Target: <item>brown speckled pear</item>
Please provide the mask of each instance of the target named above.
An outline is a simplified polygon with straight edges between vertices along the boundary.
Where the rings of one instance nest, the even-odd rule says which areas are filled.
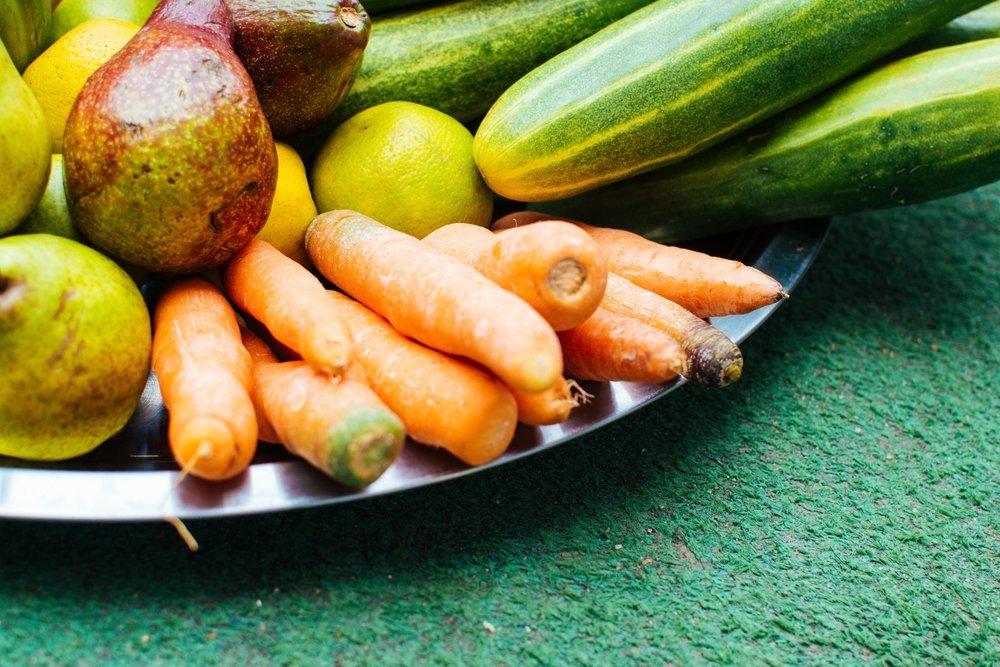
[[[227,0],[234,22],[234,50],[248,70],[275,137],[285,137],[311,128],[331,113],[347,93],[354,81],[369,39],[371,24],[368,14],[357,0]]]
[[[87,453],[123,428],[139,403],[148,377],[151,342],[149,313],[138,287],[124,270],[100,252],[75,241],[50,234],[24,234],[0,238],[0,455],[33,460],[63,460]]]
[[[120,261],[153,271],[180,273],[203,270],[220,265],[256,235],[267,219],[276,185],[277,158],[272,135],[249,75],[233,51],[231,14],[222,0],[163,0],[134,38],[89,78],[70,113],[64,136],[64,157],[67,198],[73,218],[90,243]]]

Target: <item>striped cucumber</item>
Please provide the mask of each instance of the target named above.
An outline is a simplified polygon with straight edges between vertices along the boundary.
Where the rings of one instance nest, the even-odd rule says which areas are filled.
[[[704,236],[759,224],[893,207],[949,196],[1000,180],[1000,39],[989,39],[928,51],[880,67],[832,89],[688,160],[560,201],[540,203],[531,207],[553,215],[621,227],[666,242]]]
[[[997,0],[967,14],[963,15],[948,23],[921,36],[906,45],[894,55],[907,55],[927,50],[983,39],[1000,38],[1000,0]]]
[[[517,81],[499,98],[478,127],[474,148],[477,163],[491,189],[503,196],[518,201],[538,201],[562,198],[687,157],[825,89],[923,33],[986,3],[981,0],[727,0],[660,0],[633,13],[547,61]]]
[[[369,0],[363,3],[365,10],[371,15],[380,17],[384,14],[402,9],[424,4],[428,4],[434,0]]]
[[[364,58],[351,89],[331,116],[321,126],[296,143],[307,153],[311,152],[309,144],[321,143],[335,125],[363,109],[388,101],[410,101],[436,108],[464,122],[478,120],[507,87],[535,66],[640,7],[647,5],[653,0],[462,0],[420,7],[374,19]]]

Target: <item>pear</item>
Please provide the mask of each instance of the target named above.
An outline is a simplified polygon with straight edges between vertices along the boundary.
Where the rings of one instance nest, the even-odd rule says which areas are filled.
[[[234,49],[250,75],[275,137],[286,137],[313,127],[333,111],[353,84],[369,39],[371,24],[367,13],[357,0],[226,0],[235,21]]]
[[[77,241],[85,243],[85,239],[81,235],[71,217],[66,200],[64,184],[63,155],[54,152],[51,156],[51,167],[47,186],[38,204],[34,209],[15,230],[15,234],[45,233],[57,235]]]
[[[51,0],[0,0],[0,39],[4,44],[10,57],[18,71],[22,72],[35,57],[42,52],[47,45],[46,40],[51,27],[53,13]]]
[[[71,29],[89,20],[96,18],[117,18],[136,25],[142,25],[148,19],[159,0],[62,0],[52,11],[51,27],[48,34],[47,45],[51,45]]]
[[[90,244],[119,261],[151,271],[182,273],[208,270],[221,264],[256,235],[267,219],[276,185],[277,156],[273,138],[249,75],[233,51],[231,15],[223,0],[163,0],[135,36],[116,54],[92,74],[77,97],[66,124],[63,149],[67,201],[73,219]]]
[[[15,67],[3,44],[0,42],[0,166],[0,236],[10,232],[34,209],[44,193],[48,180],[52,140],[41,106]]]
[[[87,453],[124,427],[137,406],[148,377],[151,342],[150,315],[137,285],[115,262],[90,247],[65,238],[48,234],[27,234],[0,238],[0,375],[0,455],[33,460],[62,460]]]

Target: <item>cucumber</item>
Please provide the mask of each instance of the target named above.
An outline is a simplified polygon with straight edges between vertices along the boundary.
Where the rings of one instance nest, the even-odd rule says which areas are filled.
[[[560,201],[532,204],[532,208],[555,216],[614,225],[666,242],[700,237],[754,225],[906,205],[952,195],[1000,180],[1000,39],[990,39],[924,52],[869,71],[688,160]]]
[[[981,39],[1000,38],[1000,0],[983,6],[919,37],[906,45],[894,55],[901,56]]]
[[[334,126],[361,110],[388,101],[411,101],[438,109],[465,123],[477,121],[508,86],[540,63],[640,7],[650,4],[651,0],[464,0],[437,4],[396,13],[373,20],[371,33],[362,64],[351,88],[332,115],[315,130],[293,142],[306,154],[312,153]]]
[[[476,132],[474,148],[477,164],[490,187],[498,194],[515,201],[538,201],[562,198],[686,158],[834,84],[923,33],[986,3],[981,0],[726,0],[661,0],[634,12],[549,60],[514,83],[488,112]]]
[[[434,0],[369,0],[362,5],[370,15],[377,16],[381,16],[386,13],[419,5],[429,4]]]

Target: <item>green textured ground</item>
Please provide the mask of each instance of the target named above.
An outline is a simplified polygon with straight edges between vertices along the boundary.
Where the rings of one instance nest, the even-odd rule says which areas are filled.
[[[6,662],[188,664],[457,664],[462,665],[671,664],[997,665],[1000,661],[1000,344],[1000,185],[936,204],[836,220],[822,254],[790,301],[743,345],[747,370],[738,384],[714,392],[690,386],[595,434],[523,461],[428,489],[355,504],[258,517],[190,523],[203,549],[190,555],[167,524],[89,525],[0,522],[0,653]]]

